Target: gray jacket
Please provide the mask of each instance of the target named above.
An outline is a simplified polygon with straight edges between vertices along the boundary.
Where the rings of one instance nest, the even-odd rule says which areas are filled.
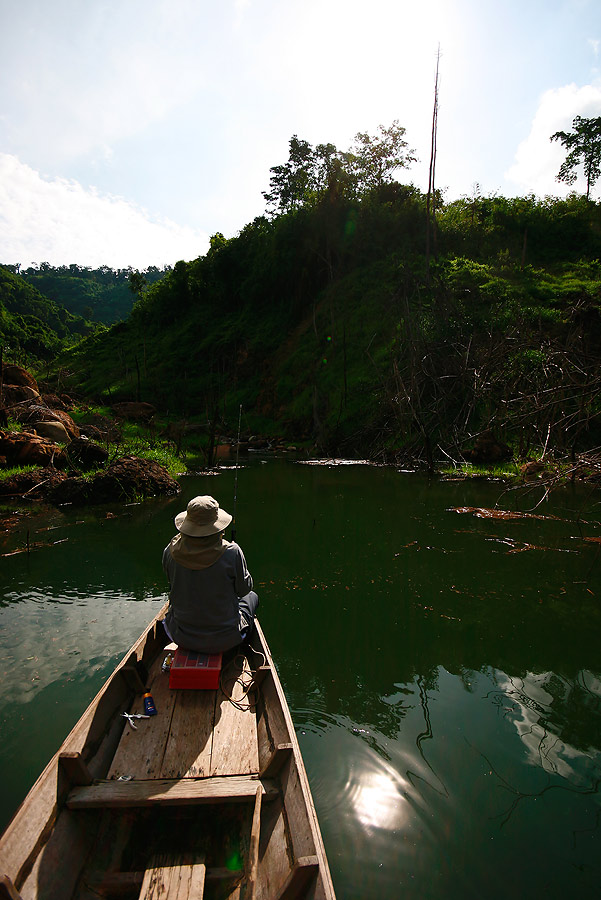
[[[200,569],[188,568],[174,560],[169,545],[164,549],[162,563],[170,584],[170,604],[166,617],[166,624],[175,642],[185,648],[200,652],[223,652],[241,642],[240,630],[247,624],[240,619],[239,600],[251,591],[253,584],[242,550],[235,542],[231,542],[216,562],[206,568]]]

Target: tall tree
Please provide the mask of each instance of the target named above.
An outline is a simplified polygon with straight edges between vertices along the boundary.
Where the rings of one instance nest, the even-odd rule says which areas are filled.
[[[287,163],[270,168],[270,190],[263,193],[270,215],[282,214],[327,196],[331,201],[376,189],[393,180],[393,174],[400,168],[406,167],[416,160],[405,139],[405,129],[395,120],[389,127],[379,126],[379,133],[373,136],[366,133],[356,133],[354,146],[348,152],[340,152],[332,143],[320,144],[314,149],[311,144],[295,135],[289,140],[289,157]]]
[[[270,168],[270,192],[263,192],[263,196],[274,213],[282,213],[303,205],[315,188],[316,173],[315,168],[316,163],[315,152],[308,142],[293,135],[289,142],[289,158],[286,164]]]
[[[587,118],[576,116],[572,123],[573,132],[558,131],[550,137],[550,141],[559,140],[569,153],[560,168],[556,179],[571,185],[577,181],[579,167],[583,166],[587,184],[586,198],[590,200],[590,193],[601,173],[601,117]]]
[[[372,136],[367,133],[357,133],[351,153],[347,155],[353,166],[357,180],[357,188],[359,192],[379,187],[383,184],[391,181],[394,173],[400,168],[407,167],[416,160],[413,150],[409,150],[405,137],[406,129],[399,124],[398,120],[394,120],[389,127],[379,126],[379,134]]]
[[[128,282],[130,291],[135,295],[137,299],[140,299],[147,285],[147,281],[143,274],[136,269],[129,274]]]

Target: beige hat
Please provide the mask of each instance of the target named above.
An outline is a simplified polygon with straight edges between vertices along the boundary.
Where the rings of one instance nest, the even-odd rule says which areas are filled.
[[[217,533],[224,530],[232,522],[232,516],[220,508],[218,502],[210,495],[194,497],[188,504],[186,511],[178,514],[175,518],[175,525],[178,531],[189,536],[199,537]]]

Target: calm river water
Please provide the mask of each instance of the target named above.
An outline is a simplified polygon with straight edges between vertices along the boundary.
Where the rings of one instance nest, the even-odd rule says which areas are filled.
[[[600,535],[601,493],[564,489],[539,506],[541,488],[506,491],[501,484],[431,480],[389,468],[303,465],[284,460],[251,459],[238,474],[237,533],[261,598],[260,617],[283,682],[297,730],[339,899],[555,898],[601,896],[601,544],[589,539]],[[24,546],[29,528],[32,551],[2,558],[0,580],[0,763],[2,775],[0,826],[4,826],[34,780],[114,666],[167,596],[160,562],[162,549],[174,532],[173,518],[196,493],[211,493],[231,512],[235,476],[231,469],[215,476],[185,476],[181,497],[122,507],[39,512],[4,540],[3,553]],[[497,503],[501,510],[531,512],[538,517],[490,519],[457,508],[491,508]]]

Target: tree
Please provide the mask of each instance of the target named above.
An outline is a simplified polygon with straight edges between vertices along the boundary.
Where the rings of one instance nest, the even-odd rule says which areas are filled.
[[[129,274],[128,282],[130,291],[139,299],[142,295],[147,284],[146,278],[139,271],[135,270]]]
[[[210,237],[210,248],[208,252],[208,255],[214,256],[224,247],[226,246],[228,242],[222,232],[217,232]]]
[[[271,167],[270,192],[263,192],[264,197],[274,212],[285,212],[303,205],[316,187],[315,152],[308,142],[293,135],[289,142],[289,159],[285,165]]]
[[[366,133],[356,133],[353,150],[347,156],[353,167],[357,180],[357,188],[359,192],[379,187],[383,184],[392,181],[393,174],[397,169],[407,167],[416,160],[413,150],[407,150],[408,145],[404,138],[406,131],[399,123],[397,119],[389,127],[379,126],[379,135],[371,136]]]
[[[379,126],[379,134],[372,136],[366,133],[358,133],[355,137],[355,143],[351,151],[341,152],[331,143],[320,144],[314,149],[311,144],[295,135],[289,141],[289,158],[286,164],[270,168],[270,190],[263,193],[270,215],[278,215],[321,200],[326,197],[331,201],[336,201],[379,188],[393,181],[393,174],[397,169],[409,166],[416,158],[404,139],[405,129],[395,120],[389,127]]]
[[[551,136],[550,141],[559,140],[569,152],[558,173],[556,180],[572,185],[577,181],[577,170],[582,164],[587,183],[586,199],[590,199],[590,193],[601,173],[601,117],[587,118],[576,116],[571,124],[574,131],[570,132],[559,131]]]

